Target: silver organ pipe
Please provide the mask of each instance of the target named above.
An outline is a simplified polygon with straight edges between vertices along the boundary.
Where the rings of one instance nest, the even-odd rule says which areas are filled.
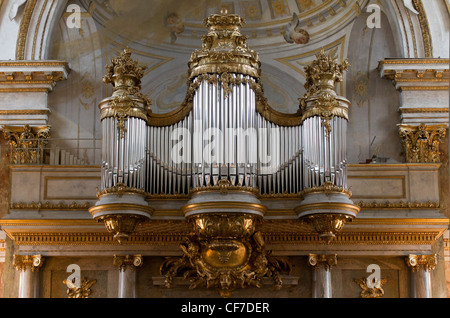
[[[274,194],[297,193],[301,192],[303,188],[302,153],[302,140],[301,136],[302,132],[301,126],[281,126],[270,122],[258,113],[257,117],[259,136],[258,150],[261,161],[259,165],[258,184],[261,194]]]
[[[250,151],[252,143],[256,143],[257,138],[256,129],[256,115],[254,93],[248,84],[241,84],[231,87],[228,95],[221,84],[209,83],[204,79],[195,94],[193,107],[194,125],[193,151],[198,154],[194,159],[193,173],[194,187],[209,186],[217,185],[219,180],[224,179],[230,181],[232,185],[238,185],[256,187],[257,154]],[[234,77],[242,76],[235,73]]]
[[[102,124],[102,129],[105,140],[103,144],[102,161],[102,177],[101,189],[104,190],[121,184],[130,188],[145,189],[146,154],[147,137],[145,134],[147,124],[146,121],[139,118],[129,118],[125,123],[125,130],[121,131],[118,127],[117,119],[113,117],[108,117],[103,119]]]
[[[188,194],[191,184],[192,175],[191,174],[192,169],[191,146],[192,141],[190,140],[192,123],[192,112],[179,122],[169,126],[160,127],[152,126],[147,126],[146,132],[148,141],[147,148],[147,175],[145,187],[146,192],[151,195],[158,194],[163,194],[167,195],[176,194]]]
[[[346,173],[347,166],[345,145],[347,129],[347,120],[340,117],[334,117],[330,122],[331,131],[327,132],[320,117],[316,116],[315,117],[307,118],[302,125],[304,150],[303,159],[304,183],[306,188],[318,187],[327,182],[330,182],[337,186],[347,188]]]

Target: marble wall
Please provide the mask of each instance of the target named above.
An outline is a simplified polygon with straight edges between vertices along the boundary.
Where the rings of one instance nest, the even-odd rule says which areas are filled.
[[[397,125],[400,121],[398,109],[400,104],[399,93],[388,80],[381,79],[377,69],[379,61],[385,58],[398,56],[389,22],[385,15],[381,14],[381,28],[368,29],[366,23],[369,13],[362,12],[354,23],[350,36],[348,55],[351,66],[346,76],[347,86],[346,96],[351,102],[348,131],[348,163],[364,163],[373,156],[388,157],[390,162],[403,162],[402,146],[399,138]]]

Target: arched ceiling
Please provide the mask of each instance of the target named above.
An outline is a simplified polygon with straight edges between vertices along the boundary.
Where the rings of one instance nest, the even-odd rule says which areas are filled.
[[[298,98],[303,96],[305,79],[303,70],[305,65],[312,61],[321,49],[329,50],[337,48],[338,57],[341,61],[345,58],[349,32],[352,22],[369,0],[217,0],[198,0],[194,2],[189,0],[78,0],[84,8],[84,25],[78,34],[72,30],[61,30],[64,35],[59,43],[55,42],[54,46],[66,46],[65,50],[76,56],[72,43],[79,47],[88,48],[94,37],[100,44],[102,60],[94,61],[103,65],[127,46],[132,50],[134,58],[148,67],[142,86],[143,93],[148,95],[154,102],[153,109],[155,113],[168,112],[178,107],[183,100],[186,90],[187,63],[192,52],[202,46],[201,38],[207,31],[203,23],[204,19],[226,7],[229,13],[234,13],[244,17],[246,23],[242,29],[242,33],[248,36],[249,47],[259,53],[262,64],[262,80],[265,90],[265,94],[271,106],[279,111],[292,113],[298,110]],[[300,44],[290,43],[285,38],[287,25],[292,21],[294,13],[299,17],[299,27],[309,33],[309,42]],[[343,87],[339,87],[341,93],[345,92]],[[60,23],[62,29],[66,24]]]
[[[293,19],[293,14],[297,14],[299,18],[299,28],[305,29],[310,35],[312,42],[316,42],[343,28],[348,22],[347,17],[359,9],[365,1],[357,0],[231,0],[224,1],[216,0],[199,0],[194,2],[187,0],[152,0],[150,5],[148,0],[80,0],[85,8],[102,27],[104,32],[113,37],[121,37],[122,41],[137,42],[143,45],[150,45],[171,44],[174,48],[186,46],[193,48],[200,46],[198,40],[205,31],[203,20],[211,14],[219,12],[222,7],[226,7],[228,12],[237,14],[244,18],[246,22],[243,33],[249,36],[249,44],[261,48],[286,44],[283,37],[285,26]],[[168,25],[167,20],[171,17],[177,20],[173,25]]]

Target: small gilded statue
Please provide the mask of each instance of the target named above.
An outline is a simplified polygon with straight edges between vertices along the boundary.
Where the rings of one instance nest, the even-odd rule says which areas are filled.
[[[295,12],[291,21],[285,27],[285,31],[284,36],[285,40],[289,43],[303,44],[307,44],[309,42],[310,38],[309,33],[305,30],[301,28],[300,27],[300,21],[297,14]]]

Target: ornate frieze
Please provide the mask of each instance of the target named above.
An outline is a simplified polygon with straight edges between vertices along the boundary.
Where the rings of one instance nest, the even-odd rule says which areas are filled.
[[[399,136],[401,137],[406,153],[406,163],[440,163],[440,157],[439,146],[446,134],[446,125],[433,125],[429,126],[422,124],[418,126],[401,124],[399,127]]]
[[[93,205],[88,202],[83,203],[73,202],[69,203],[61,202],[57,203],[53,203],[46,201],[48,202],[35,202],[27,203],[19,202],[10,204],[10,209],[13,210],[87,210]]]

